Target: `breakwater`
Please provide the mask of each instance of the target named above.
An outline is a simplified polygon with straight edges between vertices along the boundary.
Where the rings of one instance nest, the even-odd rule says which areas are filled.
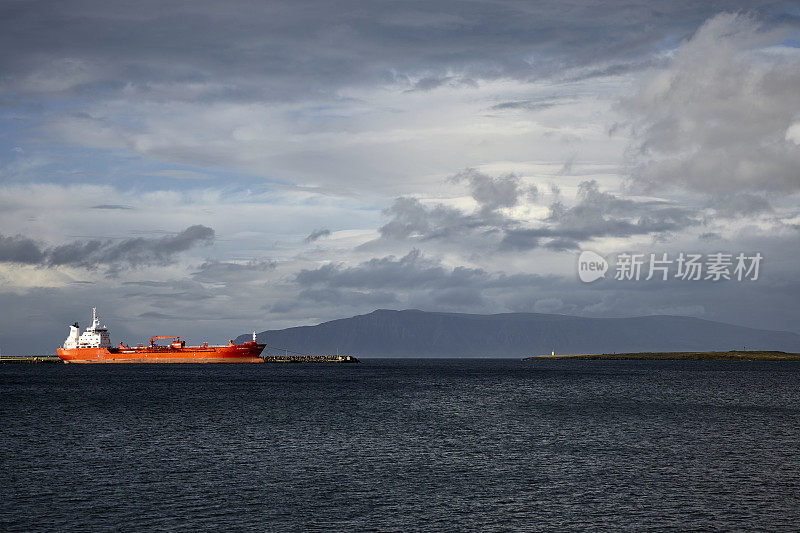
[[[283,355],[268,355],[262,356],[266,363],[360,363],[358,359],[349,355],[310,355],[287,354]]]
[[[62,363],[62,360],[58,356],[50,355],[28,355],[24,356],[0,356],[0,363],[51,363]]]
[[[780,351],[740,351],[734,350],[726,352],[652,352],[630,353],[582,354],[557,354],[526,357],[525,360],[555,359],[580,359],[595,360],[600,359],[623,360],[695,360],[760,361],[800,361],[800,353],[788,353]]]

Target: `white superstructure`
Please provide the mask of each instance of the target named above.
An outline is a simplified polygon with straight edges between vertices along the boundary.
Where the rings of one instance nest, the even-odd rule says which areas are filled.
[[[79,327],[77,322],[70,327],[70,333],[63,345],[63,349],[88,348],[106,348],[111,346],[108,330],[105,325],[101,326],[96,314],[96,308],[93,308],[93,314],[92,325],[86,329],[84,333],[79,334]]]

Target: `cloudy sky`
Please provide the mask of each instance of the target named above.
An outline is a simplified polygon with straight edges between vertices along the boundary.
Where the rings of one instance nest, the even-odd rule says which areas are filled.
[[[193,342],[220,342],[244,332],[315,323],[384,308],[488,313],[525,311],[593,316],[688,315],[762,328],[800,331],[800,4],[794,2],[385,1],[261,2],[50,2],[2,0],[0,11],[0,352],[53,353],[75,320],[85,326],[94,305],[111,328],[112,341],[142,342],[154,334],[181,335]],[[602,254],[762,253],[758,280],[614,280],[613,274],[588,285],[577,278],[577,257],[582,249]]]

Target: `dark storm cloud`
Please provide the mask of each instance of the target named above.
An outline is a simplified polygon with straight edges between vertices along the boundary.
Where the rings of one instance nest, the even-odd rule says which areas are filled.
[[[578,248],[575,242],[587,241],[599,237],[626,237],[675,231],[700,223],[695,213],[691,210],[677,207],[661,202],[638,202],[622,198],[600,190],[596,180],[580,182],[577,196],[578,202],[570,208],[559,202],[554,202],[550,207],[550,213],[546,220],[547,225],[536,229],[510,230],[507,234],[518,232],[525,232],[534,237],[551,237],[556,241],[547,246],[553,249],[567,249]]]
[[[520,181],[518,177],[512,174],[494,178],[473,169],[467,169],[453,176],[452,181],[457,182],[465,181],[469,183],[471,195],[480,206],[482,211],[494,211],[500,208],[512,207],[518,204],[520,192]]]
[[[393,256],[372,259],[353,267],[344,267],[331,263],[313,270],[303,270],[296,275],[296,282],[303,286],[324,285],[330,287],[368,288],[374,289],[391,287],[398,288],[456,286],[468,284],[485,275],[484,270],[459,267],[453,270],[446,269],[437,261],[424,257],[419,250],[413,250],[401,258]]]
[[[75,241],[70,243],[49,248],[41,246],[30,239],[22,237],[8,237],[0,236],[0,262],[46,266],[74,266],[88,268],[103,266],[119,268],[125,266],[164,265],[173,261],[176,255],[198,245],[211,244],[215,236],[214,229],[201,225],[193,225],[175,235],[170,235],[158,238],[133,238],[120,241],[104,240]]]
[[[383,238],[404,239],[410,237],[420,237],[426,239],[442,238],[466,232],[478,228],[486,226],[485,217],[474,215],[468,215],[460,210],[439,204],[429,207],[414,198],[401,197],[396,199],[390,207],[383,212],[391,219],[379,229]]]
[[[541,283],[544,278],[536,275],[516,275],[508,276],[501,272],[490,273],[483,269],[459,266],[451,268],[444,266],[438,259],[426,257],[416,248],[403,257],[388,256],[371,259],[351,268],[331,263],[313,270],[303,269],[296,275],[295,280],[298,284],[305,287],[321,286],[336,288],[385,289],[389,288],[410,290],[449,289],[460,287],[485,288],[511,287],[523,285],[528,286]]]
[[[320,238],[327,237],[331,235],[331,231],[323,228],[324,229],[319,229],[315,230],[307,236],[304,240],[306,243],[310,243],[320,239]]]
[[[402,239],[414,236],[426,239],[445,238],[468,233],[476,230],[493,232],[512,223],[496,210],[517,205],[524,194],[539,193],[535,188],[522,189],[518,176],[508,175],[495,178],[471,169],[467,169],[451,177],[450,182],[468,182],[471,195],[480,207],[476,213],[468,214],[460,210],[439,204],[430,207],[423,204],[417,199],[404,197],[398,198],[384,212],[391,220],[379,229],[383,238]]]
[[[539,197],[536,186],[522,187],[518,177],[512,175],[494,178],[470,169],[451,179],[455,181],[468,181],[472,195],[479,207],[475,212],[469,213],[439,204],[430,207],[413,198],[399,198],[383,213],[391,219],[379,229],[383,239],[416,239],[427,240],[464,238],[478,236],[491,245],[508,250],[527,250],[542,246],[555,251],[566,251],[580,248],[580,243],[603,237],[627,237],[678,231],[701,223],[698,214],[692,209],[678,207],[662,201],[633,201],[601,190],[595,180],[580,182],[575,204],[569,206],[559,199],[550,204],[548,217],[538,226],[532,227],[528,221],[515,218],[497,211],[502,208],[513,207],[524,201],[531,201]]]
[[[156,238],[133,238],[117,242],[96,240],[72,243],[55,247],[48,251],[48,264],[53,266],[64,265],[79,266],[91,268],[101,265],[109,265],[122,264],[132,266],[168,264],[179,253],[201,244],[211,244],[215,236],[214,229],[201,225],[193,225],[175,235]]]
[[[0,235],[0,262],[16,263],[21,264],[39,264],[45,259],[45,255],[36,242],[28,238],[21,236],[6,236]]]
[[[573,68],[576,76],[613,74],[636,67],[666,43],[687,35],[719,8],[711,3],[684,1],[664,3],[654,10],[650,1],[627,3],[622,10],[602,3],[552,1],[533,3],[525,1],[465,2],[450,1],[373,3],[358,1],[253,3],[242,1],[175,4],[144,0],[130,5],[95,1],[59,2],[5,2],[0,9],[0,68],[3,94],[7,102],[48,94],[79,96],[107,95],[122,91],[150,99],[181,100],[242,100],[287,99],[322,94],[334,94],[344,86],[403,82],[420,90],[430,90],[448,82],[473,83],[482,79],[513,78],[528,80],[549,76],[562,77]],[[781,2],[728,1],[724,7],[732,11],[742,8],[768,19],[784,15]]]

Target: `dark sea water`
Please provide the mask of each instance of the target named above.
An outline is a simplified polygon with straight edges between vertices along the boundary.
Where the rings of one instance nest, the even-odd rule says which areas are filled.
[[[0,531],[99,529],[283,530],[468,531],[533,530],[798,530],[800,523],[800,364],[775,362],[633,361],[368,360],[359,365],[0,365]]]

